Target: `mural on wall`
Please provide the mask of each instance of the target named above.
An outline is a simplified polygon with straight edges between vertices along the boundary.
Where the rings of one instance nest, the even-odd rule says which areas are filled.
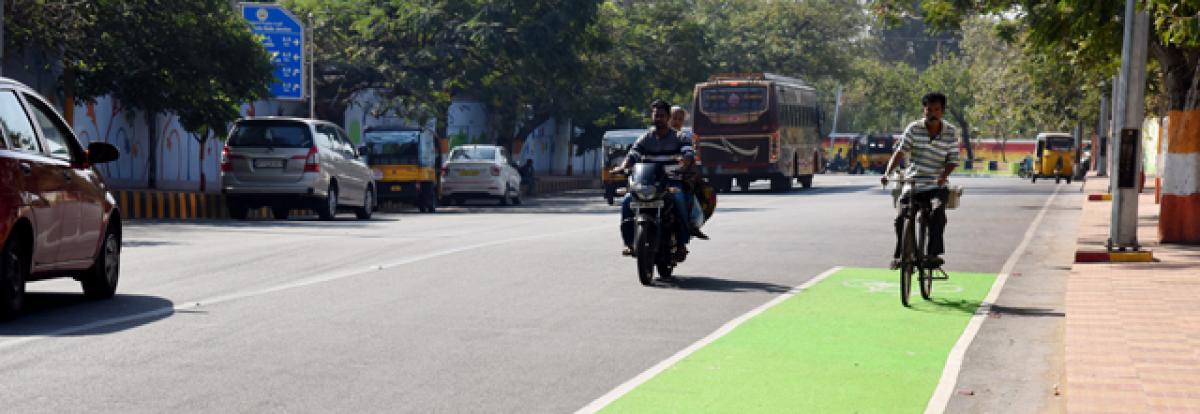
[[[149,180],[149,135],[144,114],[124,107],[117,99],[105,96],[93,102],[77,106],[74,112],[73,127],[83,145],[93,142],[104,142],[112,144],[120,150],[122,156],[115,162],[98,165],[97,169],[114,188],[123,189],[147,188]],[[195,191],[200,188],[199,180],[203,166],[206,183],[206,191],[212,192],[216,191],[219,179],[219,158],[224,144],[223,137],[212,136],[204,146],[202,161],[200,144],[195,135],[185,131],[178,122],[178,115],[158,115],[155,120],[157,140],[157,188],[167,190]],[[278,111],[278,105],[270,102],[257,102],[252,105],[242,105],[241,116],[254,116],[261,113],[272,114]]]
[[[105,142],[117,147],[121,155],[115,162],[98,165],[97,169],[105,178],[108,183],[117,188],[144,188],[148,180],[147,159],[148,161],[146,124],[144,114],[124,107],[116,98],[104,97],[76,107],[71,125],[84,146],[92,142]]]

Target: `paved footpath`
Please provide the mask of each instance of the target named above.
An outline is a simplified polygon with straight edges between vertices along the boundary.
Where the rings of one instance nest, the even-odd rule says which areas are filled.
[[[1066,302],[1067,311],[1066,332],[1067,410],[1072,413],[1143,412],[1165,413],[1200,412],[1200,313],[1196,310],[1200,299],[1200,246],[1159,244],[1157,234],[1159,206],[1154,203],[1153,189],[1149,188],[1139,199],[1139,242],[1152,251],[1157,261],[1152,263],[1075,263],[1070,274]],[[1111,202],[1084,201],[1077,246],[1081,250],[1102,251],[1109,232]],[[1092,177],[1086,184],[1085,191],[1090,194],[1106,192],[1108,179]]]

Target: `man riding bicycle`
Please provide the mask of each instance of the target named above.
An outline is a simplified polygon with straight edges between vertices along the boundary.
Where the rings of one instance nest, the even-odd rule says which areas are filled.
[[[960,147],[957,128],[941,120],[947,102],[944,94],[933,92],[922,97],[924,118],[908,124],[886,168],[881,182],[886,186],[890,175],[907,156],[909,161],[902,174],[904,179],[912,183],[910,188],[901,195],[898,214],[895,220],[896,244],[891,265],[893,269],[899,268],[904,220],[908,208],[916,208],[920,205],[932,205],[932,213],[929,219],[929,241],[927,248],[925,268],[939,268],[945,261],[939,257],[944,253],[944,230],[947,222],[945,210],[950,191],[946,188],[948,176],[959,165],[959,151]]]

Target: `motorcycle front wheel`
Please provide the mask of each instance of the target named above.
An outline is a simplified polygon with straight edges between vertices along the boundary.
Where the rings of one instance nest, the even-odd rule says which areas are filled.
[[[658,253],[654,251],[652,242],[653,232],[650,223],[640,223],[636,229],[634,240],[634,253],[637,263],[638,278],[641,284],[647,286],[652,285],[654,273],[655,260]]]

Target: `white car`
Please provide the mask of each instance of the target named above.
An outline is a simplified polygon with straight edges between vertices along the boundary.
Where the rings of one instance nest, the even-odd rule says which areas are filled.
[[[520,175],[506,148],[492,145],[466,145],[453,148],[442,169],[442,188],[441,195],[443,204],[450,205],[456,202],[460,203],[466,199],[481,198],[499,199],[499,205],[520,204]]]

